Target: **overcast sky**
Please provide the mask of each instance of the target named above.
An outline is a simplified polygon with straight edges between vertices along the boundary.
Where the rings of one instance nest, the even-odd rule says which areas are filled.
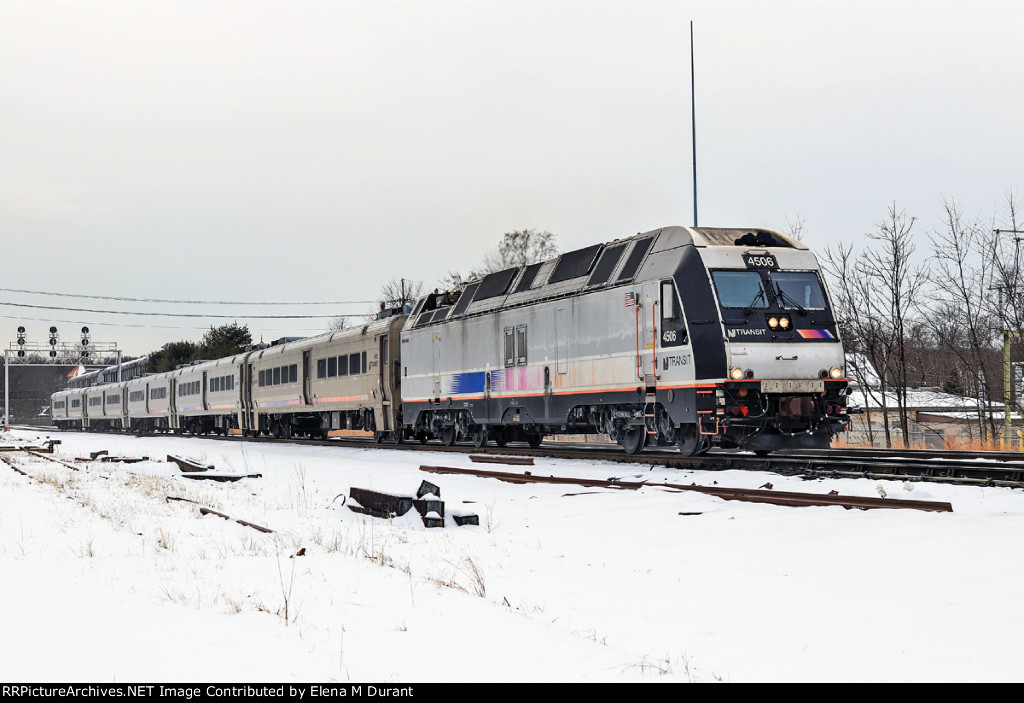
[[[1024,185],[1024,63],[1021,51],[1024,2],[498,2],[42,2],[0,2],[0,219],[4,288],[86,295],[215,301],[370,301],[386,279],[405,277],[433,287],[448,270],[469,270],[513,228],[551,230],[564,251],[671,224],[693,224],[691,167],[689,21],[695,26],[699,225],[785,227],[802,217],[812,248],[861,238],[894,202],[916,218],[922,239],[937,223],[943,198],[955,197],[969,214],[991,218],[1008,190]],[[282,307],[146,304],[0,292],[0,302],[107,310],[217,314],[228,318],[144,317],[0,306],[0,341],[5,347],[24,323],[32,341],[43,342],[51,323],[71,342],[86,323],[97,341],[118,341],[127,353],[139,354],[236,318],[264,340],[323,331],[328,320],[257,320],[245,315],[363,313],[371,304]]]

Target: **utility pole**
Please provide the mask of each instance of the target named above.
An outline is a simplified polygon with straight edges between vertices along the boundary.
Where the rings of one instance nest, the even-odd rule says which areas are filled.
[[[691,94],[691,120],[692,142],[693,172],[693,207],[694,211],[693,222],[693,226],[697,228],[698,222],[697,197],[697,172],[696,149],[695,108],[695,94],[694,59],[693,36],[693,23],[691,19],[690,24]]]
[[[1003,371],[1004,391],[1004,414],[1003,431],[1000,438],[1000,449],[1005,451],[1010,435],[1012,426],[1011,417],[1013,402],[1011,379],[1011,365],[1010,344],[1011,336],[1020,336],[1019,332],[1007,329],[998,330],[1003,336],[1003,361],[1004,367]]]
[[[1010,349],[1012,336],[1021,337],[1020,331],[1011,331],[1008,327],[998,330],[1003,336],[1003,352],[1004,412],[1003,431],[1000,438],[1000,449],[1005,450],[1010,437],[1012,425],[1011,416],[1013,405],[1013,399],[1011,371],[1011,360]],[[1015,242],[1015,253],[1014,266],[1019,260],[1019,245],[1023,238],[1017,235],[1024,234],[1024,230],[1008,229],[994,229],[993,232],[997,235],[1004,233],[1013,234]],[[1016,294],[1015,284],[1007,290],[1008,299],[1013,301]],[[1002,287],[1000,287],[1000,302],[1002,305]],[[1001,309],[1000,316],[1006,319]]]

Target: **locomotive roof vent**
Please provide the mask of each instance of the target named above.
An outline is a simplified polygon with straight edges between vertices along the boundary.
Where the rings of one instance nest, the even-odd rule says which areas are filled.
[[[695,234],[694,243],[700,246],[724,246],[769,247],[807,249],[802,243],[787,236],[780,232],[765,228],[718,228],[701,227],[689,229]]]
[[[777,242],[770,232],[761,230],[756,232],[748,232],[734,241],[735,245],[740,246],[773,246]]]

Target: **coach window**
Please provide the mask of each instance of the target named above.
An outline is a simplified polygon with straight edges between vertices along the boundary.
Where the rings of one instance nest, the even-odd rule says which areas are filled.
[[[359,353],[354,353],[349,355],[349,373],[353,375],[361,373],[363,369],[361,368],[360,363],[360,357]]]
[[[258,386],[261,387],[265,386],[265,371],[260,370],[258,376]]]
[[[273,370],[273,385],[280,385],[281,381],[280,367],[275,367]]]
[[[327,367],[327,359],[317,359],[317,378],[321,379],[326,377]]]
[[[339,372],[339,376],[346,376],[349,374],[349,370],[348,355],[342,355],[337,358]]]
[[[289,383],[296,383],[298,379],[297,378],[297,364],[293,364],[289,366]]]
[[[338,374],[337,361],[337,357],[331,357],[327,359],[327,377],[336,377]]]

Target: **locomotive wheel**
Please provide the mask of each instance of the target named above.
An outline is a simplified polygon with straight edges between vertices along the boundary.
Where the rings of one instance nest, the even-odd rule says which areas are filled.
[[[695,425],[683,425],[678,432],[678,446],[681,454],[688,457],[695,456],[706,450],[704,438],[700,436]]]
[[[536,432],[538,433],[531,434],[527,440],[528,444],[531,448],[535,448],[539,447],[543,440],[543,434],[540,432]]]
[[[487,444],[488,438],[488,431],[486,426],[477,424],[471,433],[471,437],[474,447],[481,448]]]
[[[375,444],[382,444],[384,437],[384,432],[375,431],[373,436],[373,440]]]
[[[639,454],[642,450],[646,442],[647,433],[645,426],[632,426],[623,433],[622,444],[625,450],[629,454]]]
[[[499,429],[492,432],[494,442],[497,446],[502,448],[507,445],[507,439],[504,430]]]
[[[457,432],[454,425],[453,425],[443,427],[440,433],[440,438],[443,445],[450,447],[455,445],[457,437]]]
[[[403,444],[405,440],[404,432],[404,428],[397,428],[391,435],[391,444]]]

